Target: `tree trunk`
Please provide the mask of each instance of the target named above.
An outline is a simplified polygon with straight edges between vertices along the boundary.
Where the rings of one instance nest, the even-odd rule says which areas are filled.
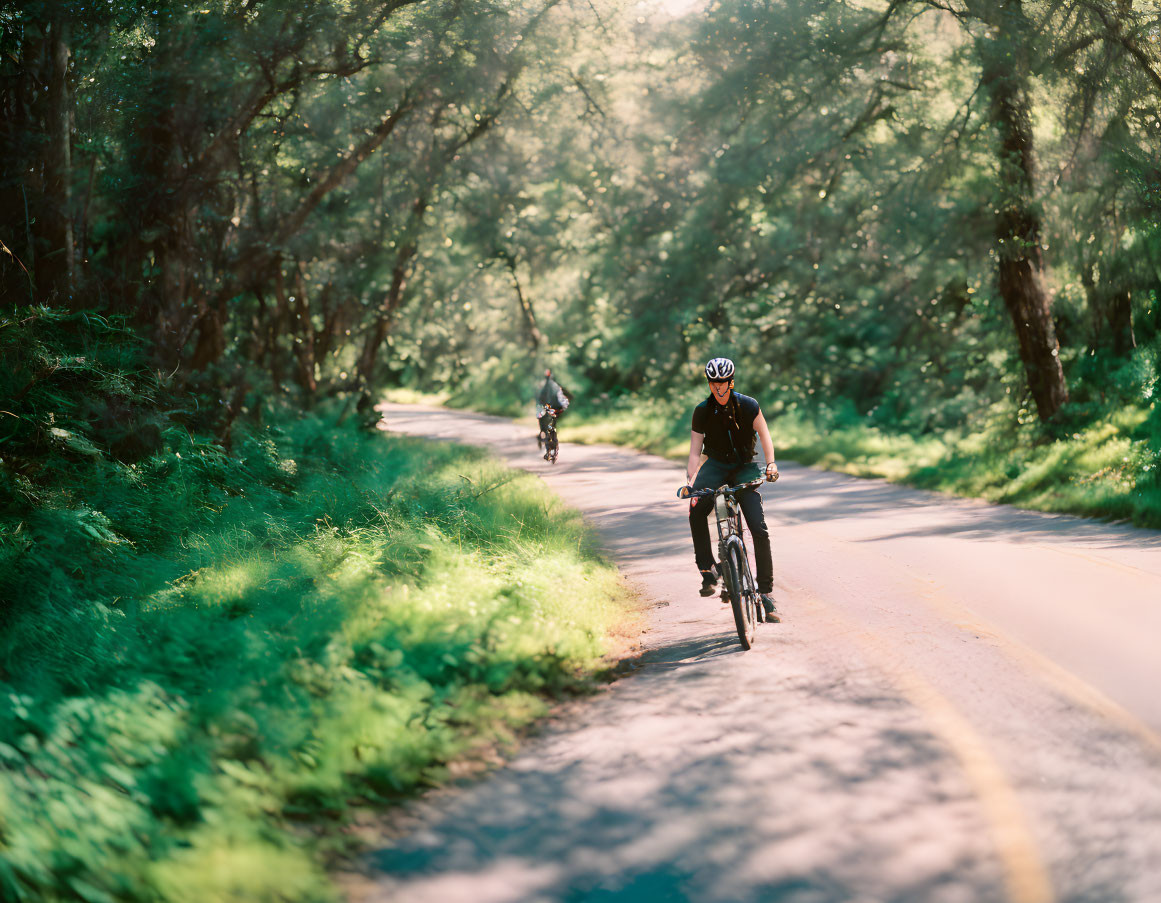
[[[295,351],[297,363],[297,381],[309,398],[313,398],[317,390],[317,381],[315,377],[316,356],[315,351],[315,335],[302,264],[300,261],[296,267],[294,306]]]
[[[1019,2],[1004,5],[1005,15],[996,25],[996,35],[983,48],[983,82],[990,92],[990,113],[999,138],[999,194],[995,227],[998,289],[1013,322],[1029,387],[1042,422],[1051,419],[1068,399],[1055,329],[1050,310],[1050,299],[1045,288],[1041,222],[1034,198],[1035,163],[1030,94],[1030,68],[1024,41],[1029,39],[1029,28]]]
[[[1132,319],[1131,291],[1126,288],[1119,288],[1109,296],[1106,306],[1106,314],[1112,334],[1113,352],[1119,357],[1124,357],[1137,347]]]
[[[20,173],[22,177],[0,179],[0,239],[8,250],[0,249],[0,302],[6,307],[14,307],[19,303],[36,304],[36,244],[31,225],[30,196],[34,202],[40,196],[41,174],[37,172],[37,157],[29,137],[40,128],[33,107],[38,95],[43,55],[43,37],[37,28],[25,27],[16,51],[20,64],[10,78],[0,81],[0,156],[6,173]]]
[[[156,351],[163,366],[167,368],[176,367],[180,364],[185,346],[201,318],[205,303],[195,276],[197,250],[191,212],[178,209],[168,224],[168,228],[153,245],[161,270],[159,287],[161,295],[156,326],[157,330]]]
[[[199,371],[219,361],[225,352],[226,342],[223,319],[224,315],[217,305],[203,305],[197,323],[197,339],[189,364],[192,370]]]
[[[538,327],[531,301],[525,296],[518,277],[515,257],[504,249],[496,253],[505,263],[512,279],[518,302],[520,308],[525,337],[532,352],[537,353],[543,340],[543,335]]]
[[[82,266],[74,273],[75,287],[79,284],[83,288],[86,280],[88,257],[88,249],[91,207],[94,190],[97,162],[97,156],[94,152],[90,157],[89,172],[84,199],[81,205],[79,227],[79,237],[76,245]]]
[[[323,287],[319,295],[319,307],[322,317],[322,327],[314,333],[315,353],[315,359],[321,362],[330,354],[334,341],[338,334],[338,325],[340,305],[334,301],[334,286],[333,282],[328,281]]]
[[[1131,290],[1114,275],[1110,284],[1108,275],[1103,274],[1099,283],[1096,277],[1095,266],[1090,264],[1082,269],[1081,279],[1088,301],[1092,325],[1091,348],[1096,349],[1109,347],[1115,357],[1124,357],[1137,347],[1132,320]]]
[[[260,349],[254,359],[260,362],[264,361],[267,371],[270,375],[275,396],[281,394],[283,382],[282,364],[278,342],[281,314],[279,308],[272,310],[266,302],[265,295],[261,284],[257,281],[252,289],[259,307],[257,328],[262,329],[262,340]]]
[[[392,273],[392,281],[364,343],[358,366],[359,383],[364,394],[369,392],[374,383],[375,365],[379,349],[386,337],[395,314],[402,300],[404,291],[410,274],[410,262],[417,250],[417,239],[413,239],[399,249]]]
[[[39,226],[40,247],[36,256],[36,279],[38,295],[42,303],[72,303],[75,263],[71,203],[71,115],[68,79],[69,47],[69,26],[64,16],[56,16],[49,27],[47,41],[47,111],[45,121],[44,183]]]
[[[365,339],[357,370],[359,383],[364,397],[360,403],[366,405],[374,380],[375,364],[379,349],[385,339],[397,311],[402,302],[407,283],[411,273],[411,262],[418,249],[418,243],[428,205],[428,193],[424,190],[413,202],[410,218],[404,233],[407,237],[398,248],[390,286],[378,308],[375,319]]]
[[[159,84],[157,94],[170,100],[169,108],[159,115],[148,119],[141,132],[136,166],[141,178],[130,214],[130,232],[124,257],[129,263],[128,277],[135,280],[148,264],[157,274],[149,280],[152,289],[144,303],[131,289],[122,302],[140,318],[141,326],[152,326],[153,350],[157,366],[167,372],[177,369],[182,362],[184,348],[201,319],[205,304],[197,277],[199,253],[196,235],[196,210],[193,202],[173,203],[173,190],[182,180],[181,132],[185,123],[181,111],[185,105],[181,90],[173,85]]]
[[[1080,267],[1080,278],[1087,299],[1090,322],[1089,350],[1096,350],[1103,344],[1104,326],[1103,307],[1101,303],[1096,282],[1096,268],[1094,264],[1089,263]]]

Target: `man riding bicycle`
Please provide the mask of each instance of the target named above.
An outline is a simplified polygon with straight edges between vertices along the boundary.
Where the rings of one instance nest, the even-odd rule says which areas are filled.
[[[550,368],[545,369],[545,381],[537,394],[536,401],[539,408],[538,413],[539,427],[538,446],[542,446],[546,439],[548,430],[554,415],[559,417],[569,405],[569,401],[562,388],[552,377],[552,372]],[[550,456],[547,450],[544,457],[548,460]]]
[[[759,480],[761,472],[754,460],[756,439],[760,440],[766,463],[765,476],[767,480],[776,479],[778,471],[768,427],[757,400],[734,391],[735,364],[727,358],[716,358],[706,363],[705,372],[710,390],[710,396],[693,410],[690,451],[686,478],[694,491]],[[755,489],[737,494],[738,501],[752,536],[756,563],[756,582],[767,621],[780,622],[771,596],[773,580],[770,540],[763,514],[761,496]],[[715,594],[718,570],[711,548],[708,516],[713,507],[713,499],[705,497],[692,501],[689,518],[697,566],[702,575],[701,596]],[[703,448],[708,459],[698,467]]]

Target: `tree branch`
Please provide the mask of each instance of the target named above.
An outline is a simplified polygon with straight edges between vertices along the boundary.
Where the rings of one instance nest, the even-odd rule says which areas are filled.
[[[1102,22],[1110,39],[1125,49],[1138,63],[1143,71],[1159,90],[1161,90],[1161,73],[1154,61],[1149,58],[1145,51],[1131,34],[1127,34],[1120,21],[1110,17],[1105,8],[1099,3],[1089,3],[1088,7]]]
[[[408,92],[396,108],[384,118],[365,140],[354,150],[349,152],[323,177],[317,180],[314,188],[303,200],[295,211],[287,217],[273,240],[276,245],[283,244],[300,230],[306,220],[326,196],[354,172],[363,161],[387,139],[401,119],[414,108],[415,102]]]

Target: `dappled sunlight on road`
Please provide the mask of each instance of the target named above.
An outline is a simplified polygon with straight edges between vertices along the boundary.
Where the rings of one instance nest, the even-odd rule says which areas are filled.
[[[570,705],[513,763],[487,780],[434,795],[412,807],[368,861],[368,879],[352,890],[353,900],[432,901],[813,901],[1161,900],[1161,670],[1161,533],[979,503],[783,463],[780,482],[762,488],[774,552],[775,592],[784,623],[760,626],[755,649],[741,653],[727,606],[698,596],[685,504],[673,498],[684,477],[677,463],[606,446],[564,446],[556,466],[537,457],[534,433],[500,418],[387,405],[388,429],[488,446],[514,465],[536,472],[596,527],[601,541],[641,595],[650,627],[630,674],[597,698]]]
[[[751,682],[757,672],[740,652],[721,654],[722,639],[673,649],[650,650],[646,671],[616,686],[587,710],[580,724],[565,715],[509,767],[482,784],[421,804],[424,829],[373,855],[369,863],[389,875],[371,900],[708,900],[995,899],[1003,893],[983,826],[966,785],[958,779],[948,753],[902,700],[860,665],[829,684],[811,678],[813,652],[800,642],[777,641],[782,676],[761,686]]]

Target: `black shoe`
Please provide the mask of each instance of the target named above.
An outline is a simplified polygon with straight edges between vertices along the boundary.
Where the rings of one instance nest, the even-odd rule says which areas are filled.
[[[776,610],[774,601],[768,594],[762,593],[759,597],[764,610],[766,623],[780,623],[780,618]]]
[[[717,577],[713,570],[708,571],[702,571],[702,584],[699,592],[701,596],[706,597],[714,595],[717,583]]]

